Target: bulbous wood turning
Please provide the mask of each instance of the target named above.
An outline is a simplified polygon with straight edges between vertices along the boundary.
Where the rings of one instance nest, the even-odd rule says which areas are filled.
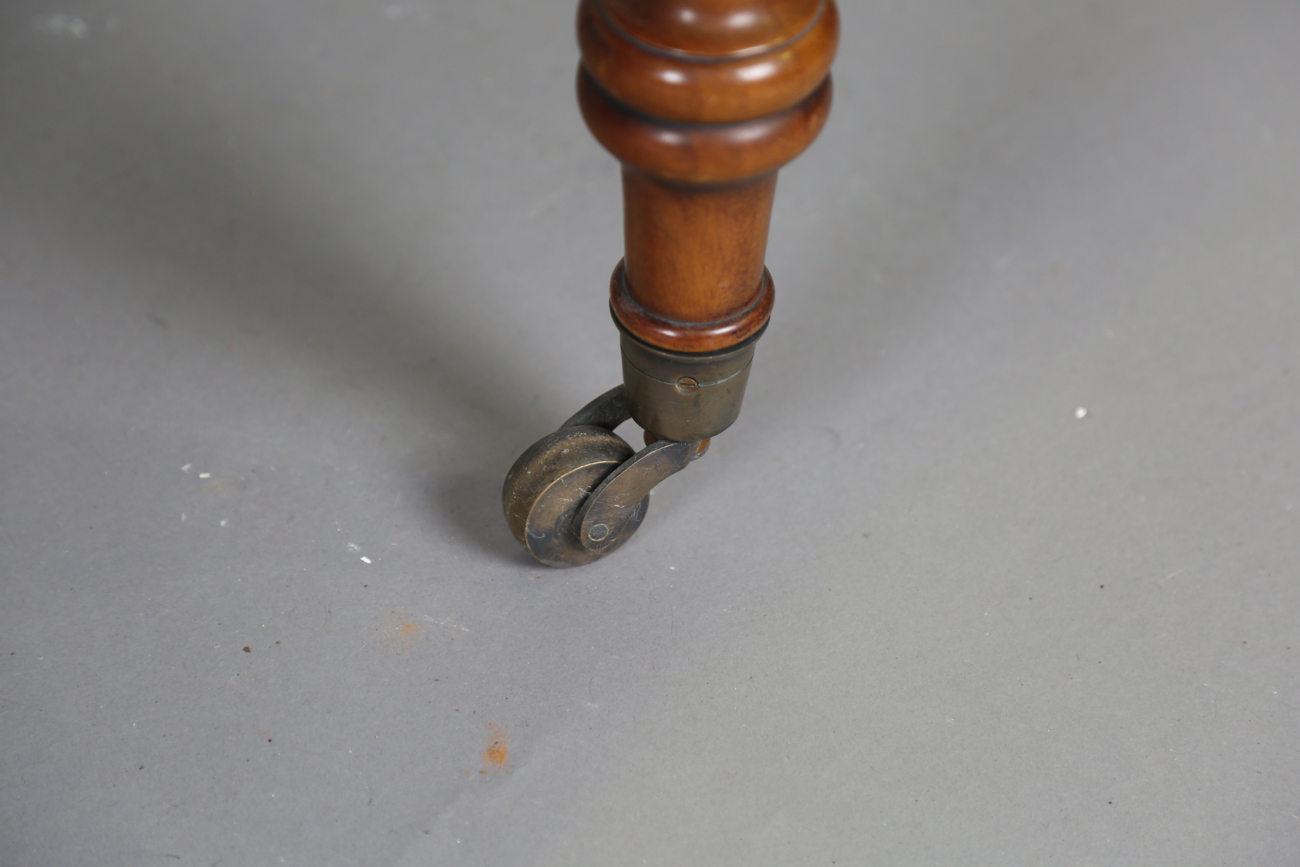
[[[830,66],[838,40],[838,13],[833,0],[581,0],[577,20],[582,59],[578,80],[579,104],[592,134],[624,164],[625,259],[613,276],[610,299],[615,314],[629,331],[643,341],[675,352],[705,352],[725,349],[759,332],[772,310],[773,288],[763,264],[777,171],[811,144],[824,125],[831,103]]]

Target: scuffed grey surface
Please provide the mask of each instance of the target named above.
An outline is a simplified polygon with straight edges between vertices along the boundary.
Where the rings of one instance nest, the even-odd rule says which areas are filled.
[[[760,348],[744,416],[704,460],[658,492],[643,532],[612,560],[556,573],[525,562],[499,517],[498,485],[515,454],[617,379],[617,342],[602,299],[622,242],[616,168],[583,128],[573,100],[570,2],[120,2],[66,6],[8,0],[0,16],[0,865],[19,865],[1296,864],[1300,840],[1300,8],[1293,2],[846,2],[835,111],[823,139],[783,174],[768,261],[779,285],[776,318]],[[509,749],[503,768],[485,754],[497,738]]]

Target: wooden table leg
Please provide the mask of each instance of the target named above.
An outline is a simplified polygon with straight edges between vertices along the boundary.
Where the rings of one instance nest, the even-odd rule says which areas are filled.
[[[564,566],[588,562],[619,547],[641,524],[650,487],[703,453],[702,444],[731,425],[739,414],[754,348],[772,313],[775,288],[763,262],[778,169],[806,149],[823,127],[831,104],[830,66],[838,40],[838,13],[833,0],[580,0],[577,28],[583,58],[578,74],[578,101],[591,132],[622,164],[626,253],[611,279],[610,306],[621,335],[624,385],[604,395],[521,456],[507,477],[503,497],[508,523],[519,541],[543,562]],[[630,416],[646,430],[649,446],[637,455],[611,431]]]

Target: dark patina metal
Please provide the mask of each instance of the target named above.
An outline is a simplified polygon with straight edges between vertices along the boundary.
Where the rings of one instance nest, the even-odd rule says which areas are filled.
[[[624,378],[631,417],[644,428],[662,438],[682,442],[708,439],[727,429],[739,416],[756,343],[762,332],[757,333],[743,343],[721,352],[699,354],[672,352],[649,345],[629,333],[615,317],[619,326]]]
[[[625,386],[618,386],[588,404],[557,430],[535,443],[516,460],[505,480],[502,497],[506,519],[513,535],[538,561],[554,567],[581,566],[616,550],[635,534],[646,514],[651,488],[702,455],[705,447],[699,442],[655,441],[637,453],[612,431],[631,416]]]

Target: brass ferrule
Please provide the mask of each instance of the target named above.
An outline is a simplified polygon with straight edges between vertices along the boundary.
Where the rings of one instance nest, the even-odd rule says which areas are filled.
[[[739,416],[756,343],[761,331],[742,343],[722,351],[696,354],[673,352],[648,345],[630,334],[615,317],[620,330],[623,373],[632,418],[643,428],[661,438],[683,442],[703,440],[715,436],[728,428]]]

